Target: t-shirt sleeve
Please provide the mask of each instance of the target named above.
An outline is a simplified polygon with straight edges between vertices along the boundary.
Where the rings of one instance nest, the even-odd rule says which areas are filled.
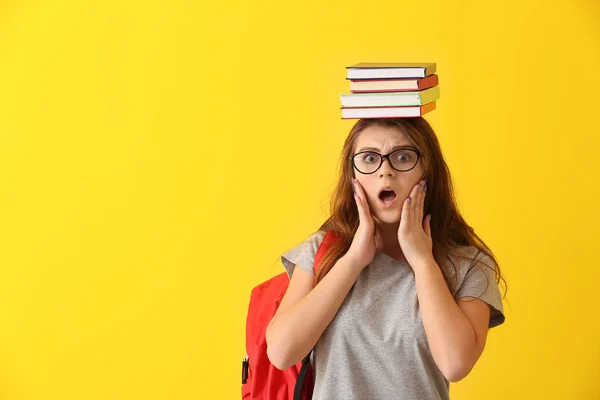
[[[290,279],[291,279],[295,265],[306,271],[314,277],[315,276],[314,269],[314,261],[317,250],[325,235],[325,231],[319,231],[314,233],[301,243],[300,244],[281,255],[281,261]]]
[[[469,267],[455,296],[455,300],[462,297],[475,297],[487,303],[490,307],[490,314],[489,329],[504,323],[505,319],[501,295],[496,279],[496,275],[494,270],[495,264],[492,259],[482,252],[476,257],[477,264]]]

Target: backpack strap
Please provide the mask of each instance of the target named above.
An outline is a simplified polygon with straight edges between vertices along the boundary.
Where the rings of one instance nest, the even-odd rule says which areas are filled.
[[[333,230],[327,231],[316,252],[314,262],[314,270],[316,275],[320,266],[323,257],[326,252],[339,237]],[[310,358],[312,351],[302,360],[302,365],[296,384],[294,394],[294,400],[302,400],[302,391],[306,377],[310,364]]]
[[[312,352],[302,360],[302,366],[299,374],[297,380],[295,387],[293,400],[302,400],[302,391],[304,384],[308,371],[310,363],[310,356]]]

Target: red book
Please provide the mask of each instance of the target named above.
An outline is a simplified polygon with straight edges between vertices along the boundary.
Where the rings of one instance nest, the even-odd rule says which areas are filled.
[[[351,80],[350,85],[351,92],[356,93],[383,92],[419,91],[439,85],[439,79],[437,74],[433,74],[425,78],[397,79],[379,79],[357,80]]]

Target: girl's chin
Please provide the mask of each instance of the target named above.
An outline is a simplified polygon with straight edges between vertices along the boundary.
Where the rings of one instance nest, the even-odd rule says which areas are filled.
[[[391,224],[397,223],[400,221],[401,217],[401,210],[396,210],[396,212],[391,211],[393,210],[389,210],[386,212],[378,212],[377,215],[373,215],[374,218],[378,221],[382,223]]]

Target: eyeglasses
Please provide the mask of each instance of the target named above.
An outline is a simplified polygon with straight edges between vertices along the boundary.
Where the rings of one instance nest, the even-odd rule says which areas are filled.
[[[354,167],[362,174],[370,174],[374,173],[380,168],[383,163],[383,160],[387,158],[392,168],[403,173],[409,171],[415,167],[421,155],[419,150],[405,148],[407,149],[399,149],[385,155],[372,151],[363,151],[350,156],[350,159]]]

